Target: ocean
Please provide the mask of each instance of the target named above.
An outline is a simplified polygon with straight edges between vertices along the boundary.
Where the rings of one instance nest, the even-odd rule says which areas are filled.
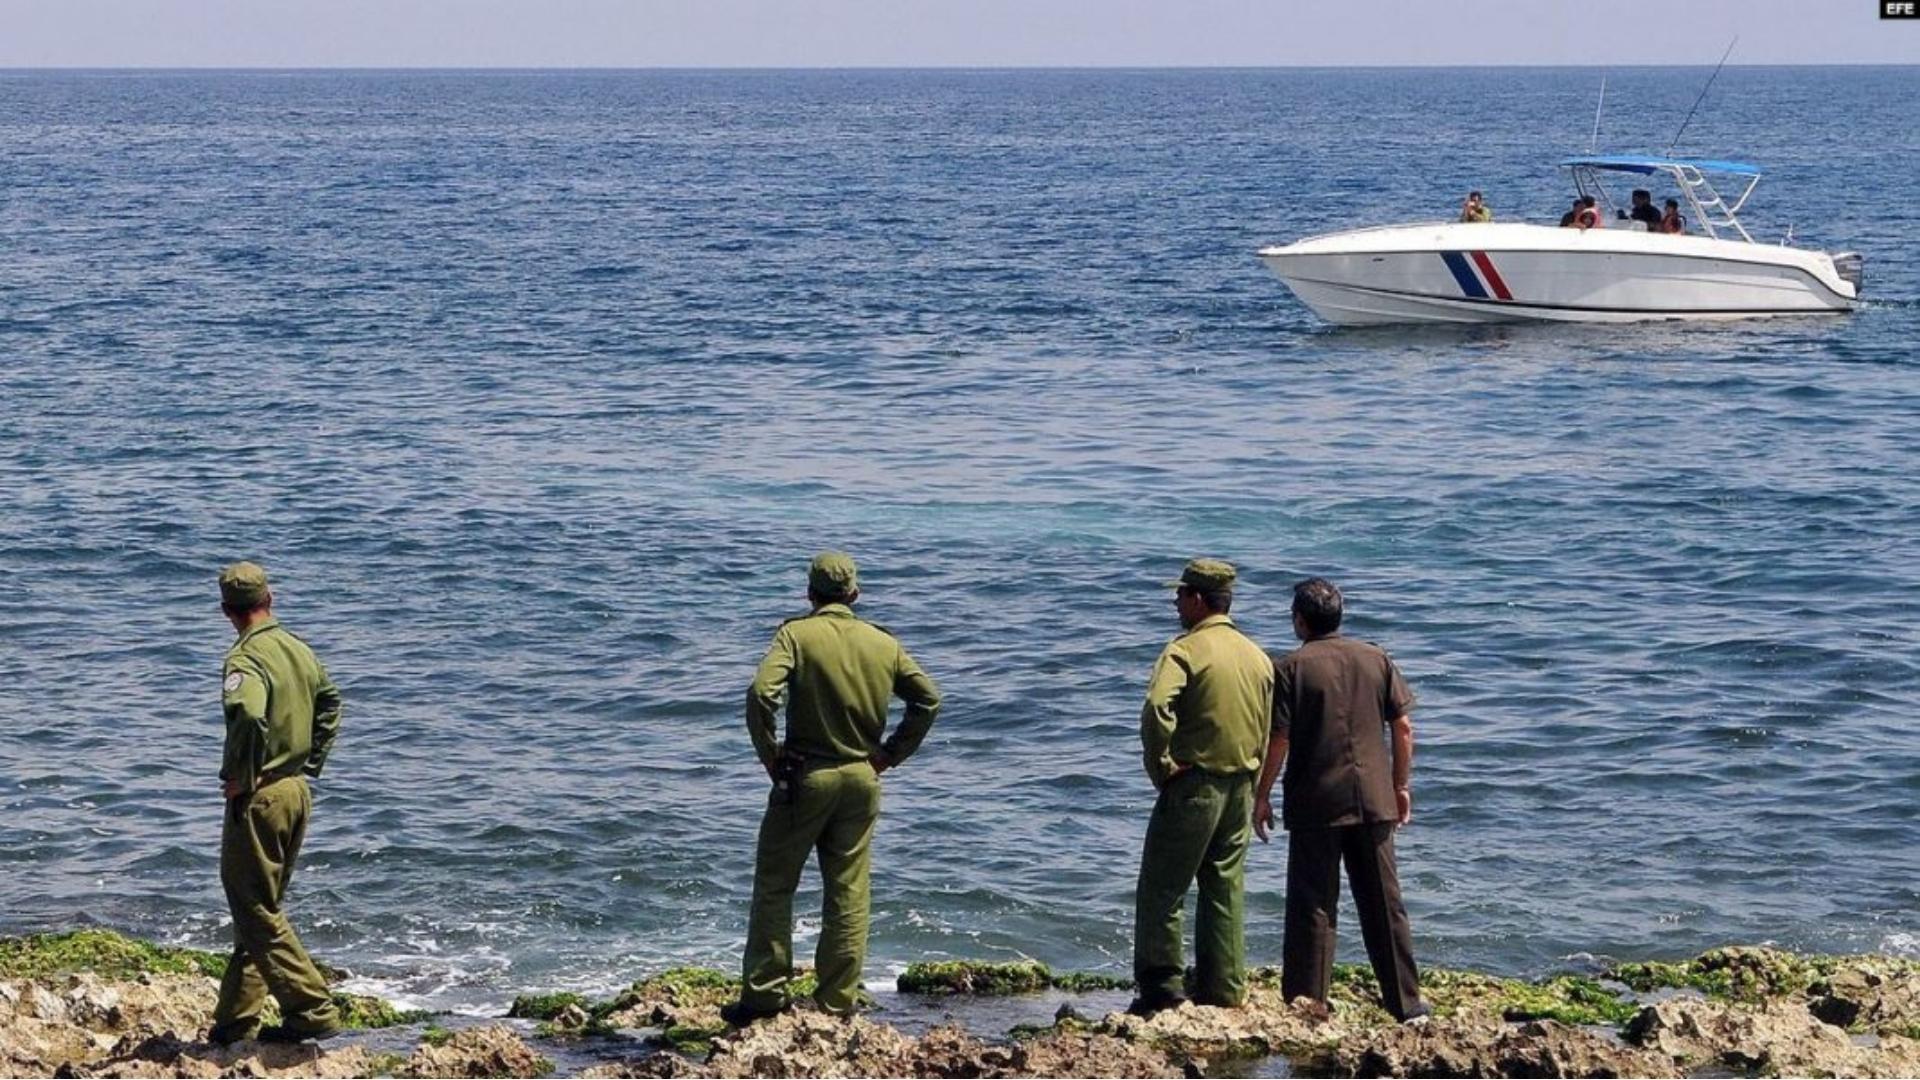
[[[1149,665],[1178,627],[1163,582],[1194,554],[1233,559],[1244,575],[1234,616],[1270,649],[1289,645],[1289,583],[1319,573],[1347,590],[1351,631],[1391,650],[1419,698],[1414,822],[1399,839],[1403,878],[1421,962],[1525,974],[1758,941],[1807,950],[1920,952],[1920,378],[1913,68],[1727,68],[1676,148],[1767,167],[1746,220],[1760,238],[1865,253],[1867,306],[1853,316],[1714,324],[1337,331],[1317,321],[1252,256],[1256,247],[1342,227],[1452,215],[1467,188],[1483,189],[1501,220],[1557,220],[1570,190],[1555,161],[1587,149],[1600,70],[345,72],[0,72],[0,932],[94,924],[215,948],[227,933],[217,870],[220,658],[232,635],[215,605],[218,566],[251,557],[273,572],[282,619],[316,645],[349,702],[292,893],[293,920],[317,955],[407,1003],[485,1012],[527,988],[604,990],[671,964],[738,965],[763,780],[741,722],[745,686],[778,621],[802,611],[807,558],[835,546],[862,561],[867,615],[895,630],[949,699],[921,755],[889,776],[875,854],[872,984],[918,959],[1033,957],[1061,969],[1128,970],[1133,882],[1152,793],[1138,763],[1137,716]],[[1600,149],[1662,152],[1705,79],[1706,69],[1610,70]],[[1250,857],[1248,939],[1255,962],[1279,961],[1285,856],[1278,844]],[[818,893],[808,874],[798,952],[810,953]]]

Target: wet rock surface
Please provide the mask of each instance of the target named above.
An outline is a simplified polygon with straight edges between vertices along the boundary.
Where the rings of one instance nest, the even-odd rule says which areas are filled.
[[[409,1057],[399,1075],[414,1077],[538,1077],[550,1074],[554,1064],[532,1048],[512,1030],[500,1024],[455,1031],[449,1039],[425,1042]]]
[[[736,996],[738,984],[721,973],[683,968],[642,979],[608,1001],[561,993],[516,999],[508,1020],[468,1023],[456,1031],[428,1025],[378,999],[357,999],[356,1018],[390,1026],[313,1044],[207,1043],[220,956],[155,947],[91,930],[83,937],[46,937],[31,947],[0,940],[0,1074],[34,1076],[345,1076],[955,1077],[1242,1075],[1280,1070],[1323,1076],[1417,1076],[1920,1075],[1920,964],[1902,958],[1801,956],[1763,948],[1723,948],[1683,962],[1623,964],[1600,976],[1567,974],[1529,982],[1465,972],[1432,971],[1426,989],[1436,1014],[1419,1025],[1397,1025],[1379,1008],[1364,970],[1341,969],[1330,1006],[1280,1000],[1274,971],[1256,972],[1245,1007],[1228,1010],[1187,1004],[1145,1019],[1093,1006],[1115,1001],[1108,981],[1105,997],[1061,995],[1060,980],[1026,969],[944,966],[940,993],[895,999],[877,1014],[842,1018],[803,1006],[737,1030],[719,1020],[719,1007]],[[1019,995],[1015,980],[992,975],[1031,974],[1030,1002],[1066,997],[1049,1024],[1006,1029],[1008,1013],[979,992]],[[73,970],[97,959],[105,971]]]

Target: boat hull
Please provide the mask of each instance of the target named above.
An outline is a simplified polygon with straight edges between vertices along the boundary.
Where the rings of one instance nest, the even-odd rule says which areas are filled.
[[[1857,306],[1854,286],[1841,278],[1826,253],[1708,238],[1600,229],[1585,231],[1530,225],[1448,225],[1369,229],[1314,238],[1260,251],[1261,260],[1321,317],[1340,325],[1538,321],[1619,322],[1659,319],[1723,319],[1844,312]]]

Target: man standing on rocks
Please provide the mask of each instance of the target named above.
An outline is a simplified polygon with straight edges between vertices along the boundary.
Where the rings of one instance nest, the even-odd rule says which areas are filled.
[[[327,1037],[340,1031],[339,1017],[326,982],[281,910],[312,808],[308,777],[318,777],[337,734],[342,710],[341,696],[312,650],[275,619],[266,571],[254,563],[242,562],[226,567],[219,577],[222,609],[239,636],[224,659],[222,685],[226,732],[221,778],[226,805],[221,848],[221,878],[233,917],[235,946],[222,982],[209,1037],[220,1044],[256,1037],[285,1041]],[[261,1013],[269,993],[279,1002],[282,1024],[261,1031]]]
[[[1315,577],[1294,586],[1293,630],[1303,645],[1275,661],[1272,731],[1256,800],[1253,826],[1264,843],[1274,822],[1270,793],[1284,761],[1283,821],[1290,834],[1281,989],[1286,1000],[1302,997],[1325,1002],[1330,991],[1341,862],[1346,865],[1367,949],[1387,1011],[1405,1022],[1430,1013],[1420,997],[1409,924],[1398,884],[1393,842],[1395,829],[1410,822],[1413,696],[1390,657],[1375,645],[1340,636],[1344,599],[1333,583]]]
[[[1186,895],[1198,877],[1199,897],[1196,909],[1194,999],[1201,1004],[1236,1008],[1244,1001],[1246,980],[1243,920],[1244,861],[1250,843],[1253,788],[1270,722],[1274,667],[1264,651],[1236,628],[1229,615],[1237,572],[1228,562],[1195,558],[1172,585],[1183,634],[1166,646],[1153,669],[1140,723],[1145,769],[1159,793],[1148,825],[1137,884],[1134,971],[1138,995],[1129,1010],[1144,1016],[1184,1003],[1182,917]]]
[[[851,608],[860,596],[855,562],[844,553],[826,552],[812,560],[807,581],[812,613],[785,621],[778,630],[746,696],[746,721],[756,753],[775,783],[760,827],[741,998],[722,1010],[726,1021],[739,1026],[783,1010],[790,1005],[792,900],[809,855],[817,851],[824,890],[821,932],[816,951],[817,1005],[839,1015],[856,1010],[868,935],[870,844],[881,807],[879,774],[902,763],[920,746],[941,707],[938,688],[887,630],[857,618]],[[892,736],[884,738],[890,699],[897,696],[907,704],[904,717]],[[775,718],[786,700],[786,740],[779,742]]]

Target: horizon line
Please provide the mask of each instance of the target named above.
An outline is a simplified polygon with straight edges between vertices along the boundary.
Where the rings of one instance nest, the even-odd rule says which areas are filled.
[[[93,72],[153,73],[170,72],[282,73],[289,72],[481,72],[541,73],[592,72],[1023,72],[1213,71],[1529,70],[1711,69],[1711,63],[1408,63],[1388,62],[1339,64],[933,64],[760,65],[756,64],[664,65],[450,65],[421,64],[239,65],[40,65],[0,64],[0,73]],[[1920,68],[1920,62],[1870,61],[1771,62],[1729,63],[1727,68],[1816,68],[1847,67]]]

